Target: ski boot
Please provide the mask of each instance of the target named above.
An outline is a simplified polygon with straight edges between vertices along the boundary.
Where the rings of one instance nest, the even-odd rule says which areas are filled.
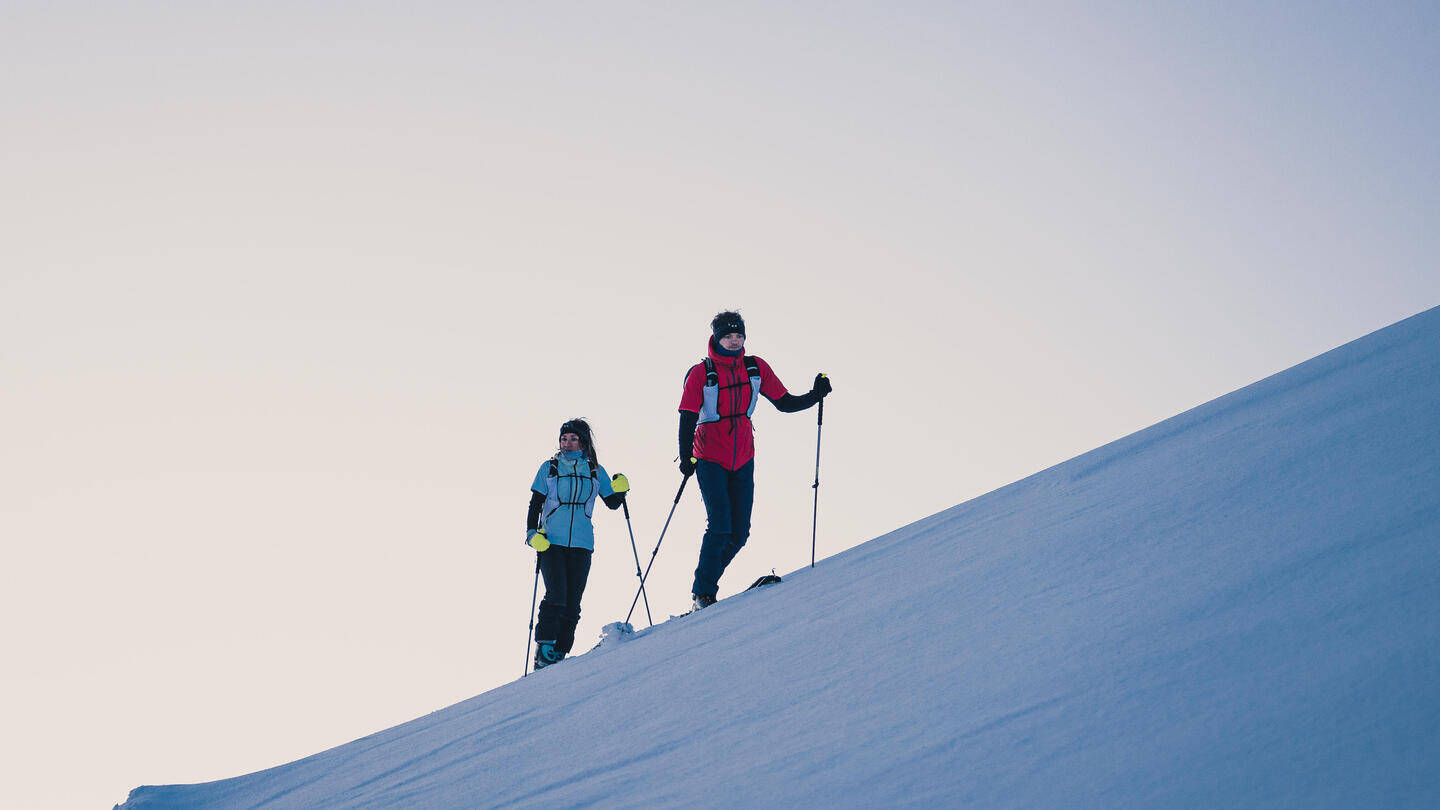
[[[556,640],[537,640],[537,647],[533,666],[536,671],[552,664],[557,663],[564,658],[565,654],[557,649]]]

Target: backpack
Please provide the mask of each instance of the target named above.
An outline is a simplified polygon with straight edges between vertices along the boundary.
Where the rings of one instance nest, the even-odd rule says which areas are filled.
[[[707,356],[702,360],[705,372],[705,383],[702,392],[702,404],[697,424],[702,424],[719,421],[723,418],[736,419],[743,414],[732,414],[720,415],[719,410],[719,392],[718,373],[713,359]],[[742,359],[745,366],[751,389],[751,396],[747,410],[743,415],[748,418],[753,414],[760,396],[762,380],[757,357],[743,354]]]
[[[560,475],[556,458],[552,457],[548,462],[547,493],[542,519],[546,519],[561,506],[568,505],[580,505],[585,507],[585,513],[588,518],[593,508],[593,502],[599,492],[598,483],[598,464],[587,457],[585,460],[589,469],[589,476],[593,484],[589,497],[582,501],[574,502],[560,500],[558,480],[562,477],[570,478],[583,476]]]

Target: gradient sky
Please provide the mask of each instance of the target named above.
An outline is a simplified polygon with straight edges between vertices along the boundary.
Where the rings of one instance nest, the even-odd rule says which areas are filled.
[[[832,375],[821,464],[819,542],[821,558],[1134,431],[1440,302],[1440,151],[1440,9],[1433,4],[1174,4],[782,4],[138,3],[113,6],[16,2],[0,14],[0,529],[1,755],[7,806],[108,806],[138,784],[218,779],[292,760],[464,699],[520,675],[534,562],[521,544],[528,485],[567,416],[591,418],[604,465],[630,476],[636,546],[647,559],[680,480],[672,462],[681,375],[702,355],[710,316],[735,306],[748,318],[749,346],[797,393],[821,370]],[[809,563],[815,411],[785,416],[762,403],[757,413],[757,500],[753,538],[721,584],[722,597],[760,575]],[[576,650],[628,609],[637,577],[622,515],[604,511]],[[658,618],[684,609],[704,518],[697,492],[682,500],[647,587]]]

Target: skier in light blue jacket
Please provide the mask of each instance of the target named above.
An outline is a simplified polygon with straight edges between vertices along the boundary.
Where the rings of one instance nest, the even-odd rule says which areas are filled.
[[[561,660],[571,651],[594,548],[594,531],[591,519],[597,495],[612,510],[620,507],[630,486],[624,475],[610,476],[597,460],[591,427],[583,418],[566,421],[560,428],[559,451],[540,466],[533,481],[527,521],[526,542],[539,553],[539,567],[545,583],[545,596],[541,602],[534,636],[537,644],[534,665],[537,670]]]

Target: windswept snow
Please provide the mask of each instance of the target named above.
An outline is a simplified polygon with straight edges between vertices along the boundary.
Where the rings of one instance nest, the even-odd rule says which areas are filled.
[[[1415,807],[1440,804],[1440,309],[1436,308],[1107,446],[788,575],[782,585],[737,594],[706,610],[611,640],[584,655],[433,714],[293,763],[213,784],[137,788],[123,807],[471,807],[546,806]],[[925,472],[941,476],[965,459],[935,458]]]

